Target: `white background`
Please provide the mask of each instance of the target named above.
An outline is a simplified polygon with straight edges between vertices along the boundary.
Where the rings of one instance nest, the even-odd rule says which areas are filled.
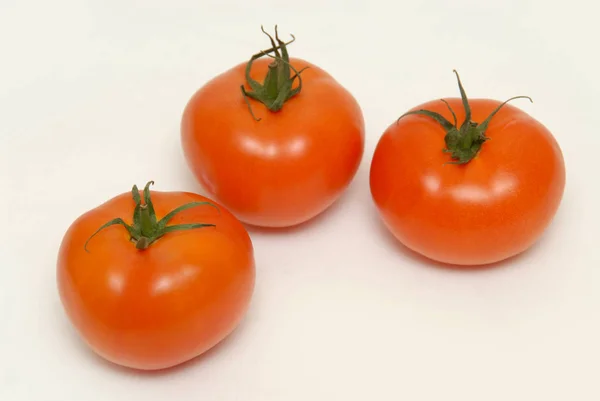
[[[456,400],[465,401],[600,400],[600,316],[600,156],[600,97],[597,2],[587,1],[512,0],[487,2],[480,0],[378,1],[140,1],[34,1],[0,0],[0,172],[2,217],[0,299],[0,399],[8,401],[255,400]],[[55,256],[64,231],[77,216],[113,196],[153,178],[156,190],[199,190],[183,160],[179,142],[180,115],[191,94],[206,81],[268,46],[259,25],[271,29],[278,22],[282,36],[293,33],[298,39],[289,52],[325,68],[355,95],[365,115],[367,138],[361,169],[343,198],[322,217],[297,229],[278,233],[250,232],[256,249],[257,283],[252,305],[242,325],[231,337],[206,355],[180,367],[161,373],[138,373],[103,362],[83,346],[62,311],[55,285]],[[539,244],[521,257],[486,269],[467,271],[447,269],[410,254],[391,240],[379,222],[368,189],[368,171],[374,147],[383,130],[408,108],[431,99],[458,95],[453,69],[458,69],[469,96],[502,99],[521,94],[531,95],[535,103],[514,102],[552,130],[565,154],[567,173],[566,195],[554,222]]]

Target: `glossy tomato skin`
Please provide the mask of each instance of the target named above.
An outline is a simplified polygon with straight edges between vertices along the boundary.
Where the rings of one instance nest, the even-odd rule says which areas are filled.
[[[401,243],[416,252],[436,261],[457,265],[482,265],[500,261],[523,252],[534,244],[551,222],[561,202],[565,185],[565,166],[561,151],[554,137],[543,125],[520,109],[507,104],[493,118],[486,132],[489,139],[475,158],[464,165],[446,164],[451,160],[449,155],[443,152],[445,131],[439,124],[425,116],[409,115],[390,125],[380,139],[371,162],[370,185],[372,197],[385,225]],[[469,100],[473,114],[472,121],[481,123],[500,102],[487,99]],[[439,113],[452,122],[452,117],[445,105],[439,100],[417,106],[413,110],[424,108]],[[456,113],[459,123],[464,120],[464,110],[460,99],[447,99]]]
[[[116,197],[79,217],[69,228],[60,247],[57,266],[57,279],[60,298],[69,318],[85,342],[99,355],[117,364],[136,369],[149,370],[167,368],[189,360],[205,352],[231,333],[243,317],[249,305],[253,291],[255,276],[253,245],[242,223],[221,206],[219,211],[209,206],[201,206],[189,209],[175,216],[169,225],[188,223],[211,223],[217,226],[168,233],[144,250],[137,250],[123,226],[112,226],[99,233],[88,244],[89,253],[84,250],[84,243],[101,225],[116,217],[121,217],[130,224],[134,203],[129,192]],[[152,192],[154,206],[159,219],[171,210],[188,202],[209,200],[196,194],[176,192]]]
[[[321,213],[337,200],[352,180],[359,166],[364,150],[364,123],[361,109],[351,94],[322,69],[303,60],[291,58],[290,62],[297,70],[310,67],[302,73],[303,87],[301,92],[286,102],[280,111],[272,112],[259,102],[250,100],[254,114],[262,121],[254,121],[239,87],[246,82],[244,75],[245,62],[214,78],[196,92],[185,107],[181,125],[182,146],[187,162],[197,179],[208,192],[242,221],[251,225],[269,227],[287,227],[305,222]],[[253,66],[251,76],[262,83],[270,59],[258,59]]]

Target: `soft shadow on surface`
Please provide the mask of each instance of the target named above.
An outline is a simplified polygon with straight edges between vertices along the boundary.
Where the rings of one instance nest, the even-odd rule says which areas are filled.
[[[474,273],[505,268],[510,268],[518,261],[527,257],[531,252],[535,252],[535,249],[541,240],[536,243],[526,251],[504,260],[490,264],[482,265],[476,265],[466,266],[443,263],[426,257],[412,250],[404,245],[398,240],[395,237],[384,224],[374,207],[371,207],[371,213],[376,221],[377,233],[386,244],[395,250],[400,256],[424,267],[433,268],[462,273]]]

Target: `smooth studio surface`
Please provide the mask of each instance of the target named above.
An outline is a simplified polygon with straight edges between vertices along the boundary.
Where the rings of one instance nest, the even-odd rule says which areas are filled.
[[[600,353],[600,181],[598,177],[600,61],[594,50],[600,33],[595,19],[597,4],[581,0],[569,2],[525,1],[486,2],[471,0],[418,2],[334,1],[273,2],[261,1],[4,1],[0,2],[0,176],[3,216],[0,293],[0,399],[13,401],[202,400],[228,401],[385,400],[437,401],[556,400],[598,401],[600,392],[597,382]],[[358,172],[346,192],[330,209],[310,222],[290,230],[249,229],[255,251],[256,277],[253,299],[241,324],[226,340],[197,359],[167,371],[146,373],[120,368],[97,357],[79,338],[61,306],[55,277],[58,250],[65,231],[78,216],[132,187],[154,179],[156,191],[201,191],[185,161],[181,147],[180,124],[186,102],[203,84],[267,47],[259,25],[271,32],[277,23],[281,37],[297,36],[289,54],[322,67],[352,93],[362,108],[365,124],[365,150]],[[376,143],[387,127],[412,106],[458,94],[453,69],[458,71],[469,97],[503,100],[515,95],[529,95],[534,100],[513,103],[544,124],[558,141],[566,162],[566,191],[555,219],[537,244],[518,257],[482,269],[450,268],[415,255],[399,244],[380,221],[369,192],[369,168]]]

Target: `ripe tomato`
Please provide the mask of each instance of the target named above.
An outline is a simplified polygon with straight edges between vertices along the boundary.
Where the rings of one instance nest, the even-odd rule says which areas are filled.
[[[233,331],[247,310],[254,288],[255,270],[252,243],[243,225],[225,209],[216,207],[208,199],[196,194],[180,192],[153,192],[150,198],[149,182],[143,193],[144,203],[136,186],[131,193],[122,194],[80,216],[68,229],[60,247],[57,266],[57,278],[59,293],[67,315],[85,342],[99,355],[119,365],[146,370],[167,368],[194,358],[212,347]]]
[[[306,61],[288,57],[286,44],[277,38],[278,44],[271,38],[272,48],[254,55],[248,63],[242,63],[212,79],[194,94],[184,109],[181,125],[182,148],[189,166],[197,179],[208,192],[242,221],[255,226],[282,227],[300,224],[318,215],[336,201],[352,180],[359,166],[364,150],[364,123],[361,109],[352,95],[324,70]],[[265,76],[264,86],[255,80]]]
[[[565,168],[562,153],[552,134],[539,122],[521,110],[508,104],[488,99],[476,99],[468,100],[457,73],[461,98],[431,101],[416,107],[402,116],[384,132],[378,143],[371,163],[370,186],[372,197],[384,223],[399,241],[414,251],[437,261],[459,265],[478,265],[496,262],[510,257],[528,249],[540,236],[550,223],[560,204],[565,184]],[[464,121],[459,127],[456,121]]]

